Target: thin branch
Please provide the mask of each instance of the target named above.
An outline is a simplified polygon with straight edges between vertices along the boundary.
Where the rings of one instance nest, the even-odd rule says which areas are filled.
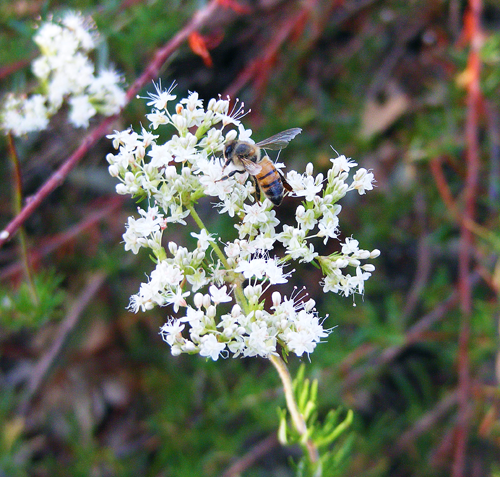
[[[89,204],[89,209],[94,211],[86,214],[85,219],[62,232],[53,236],[48,239],[44,239],[38,242],[36,246],[29,250],[31,264],[35,264],[43,257],[51,253],[74,239],[87,230],[92,228],[97,223],[113,214],[116,210],[120,209],[125,199],[121,196],[112,196],[104,205],[102,200],[97,200]],[[11,279],[20,273],[22,267],[18,262],[14,262],[10,266],[4,267],[0,273],[0,281]]]
[[[228,88],[224,94],[233,97],[249,82],[253,79],[257,79],[257,96],[261,95],[269,77],[269,73],[271,64],[276,57],[281,47],[289,37],[293,31],[304,19],[309,13],[310,5],[306,5],[295,14],[291,19],[287,17],[273,33],[271,41],[267,44],[265,49],[261,56],[251,62],[238,76],[233,84]]]
[[[480,71],[481,67],[480,52],[482,40],[480,21],[482,5],[481,0],[469,0],[469,11],[466,18],[466,25],[469,29],[470,48],[467,69],[469,80],[467,87],[467,112],[465,130],[465,135],[467,152],[466,157],[467,165],[464,194],[464,221],[462,221],[459,257],[459,285],[462,316],[458,347],[458,399],[459,405],[456,432],[456,443],[452,468],[452,477],[461,477],[465,476],[466,458],[466,451],[471,417],[470,404],[471,395],[470,366],[468,350],[470,338],[470,318],[472,311],[472,288],[469,279],[469,273],[471,258],[472,231],[465,225],[465,221],[474,221],[479,173],[479,119],[482,100],[480,88]]]
[[[55,361],[68,337],[79,321],[84,310],[94,297],[103,284],[106,278],[106,274],[99,272],[93,275],[89,280],[87,285],[73,305],[65,319],[60,324],[51,347],[42,357],[32,369],[31,377],[26,387],[25,395],[19,408],[19,414],[26,416],[31,408],[31,402],[40,389],[47,376],[49,370]]]
[[[264,456],[272,451],[279,443],[275,433],[273,433],[252,447],[250,449],[247,453],[235,462],[223,473],[221,477],[238,477]]]
[[[33,213],[47,196],[56,188],[63,183],[69,173],[86,154],[108,131],[112,123],[119,117],[120,113],[106,118],[92,131],[86,136],[78,148],[50,177],[9,224],[0,233],[0,247],[16,233],[19,228]],[[207,23],[219,6],[219,0],[211,0],[205,7],[197,11],[187,25],[183,28],[163,47],[158,50],[153,59],[146,68],[143,73],[132,85],[126,93],[126,105],[130,102],[145,85],[156,78],[163,64],[179,47],[188,37],[191,32],[199,29]]]
[[[449,187],[442,168],[441,166],[443,159],[441,156],[430,161],[430,170],[433,175],[436,186],[439,193],[447,209],[451,214],[455,218],[460,219],[456,216],[458,215],[456,203],[454,198]]]
[[[417,193],[415,199],[415,210],[417,217],[418,224],[423,232],[419,239],[418,244],[417,258],[416,260],[417,266],[412,285],[405,301],[405,306],[402,313],[401,320],[406,321],[410,316],[417,305],[422,291],[426,285],[431,269],[431,252],[429,244],[429,238],[426,232],[425,201],[422,193]]]
[[[353,370],[342,382],[342,389],[344,392],[357,384],[370,369],[376,369],[387,364],[396,358],[403,350],[422,339],[423,335],[436,323],[445,318],[448,312],[459,304],[460,296],[459,292],[455,290],[443,301],[430,312],[422,317],[419,321],[408,330],[403,343],[389,347],[379,353],[378,357],[371,362],[360,369]],[[468,276],[472,287],[479,281],[480,277],[479,273],[475,272]]]
[[[412,427],[398,437],[397,442],[393,448],[389,450],[389,455],[396,456],[400,454],[413,444],[416,439],[427,431],[433,429],[434,425],[448,413],[451,408],[457,404],[457,392],[455,391],[445,397],[430,411],[424,414],[421,418],[416,421]]]

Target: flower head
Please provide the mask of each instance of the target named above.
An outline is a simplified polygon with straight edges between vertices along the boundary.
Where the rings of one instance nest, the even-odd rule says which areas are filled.
[[[1,127],[17,136],[44,129],[48,126],[49,120],[66,102],[69,106],[69,121],[76,127],[88,127],[90,119],[99,113],[108,116],[115,114],[125,105],[125,93],[120,85],[122,81],[121,76],[111,69],[104,69],[96,74],[94,65],[89,56],[96,47],[99,38],[93,22],[90,18],[76,13],[68,12],[62,18],[42,23],[33,39],[40,49],[41,55],[32,62],[32,72],[39,83],[36,94],[24,95],[9,95],[0,113]]]
[[[360,249],[359,242],[352,237],[337,246],[338,251],[326,256],[322,256],[315,238],[324,244],[339,236],[341,206],[337,203],[348,191],[357,190],[361,194],[372,188],[373,174],[363,169],[355,170],[353,182],[348,182],[351,171],[357,164],[343,155],[331,160],[332,167],[327,174],[314,174],[313,164],[307,164],[304,172],[288,171],[287,180],[293,189],[292,194],[304,200],[295,210],[295,223],[281,225],[271,202],[253,200],[254,185],[247,172],[224,167],[222,152],[227,141],[237,139],[253,143],[251,132],[239,121],[244,115],[243,104],[230,108],[230,99],[213,98],[205,105],[198,93],[192,92],[174,104],[173,86],[164,91],[158,85],[147,100],[152,112],[147,115],[151,132],[144,129],[139,133],[128,130],[109,135],[117,152],[107,156],[110,173],[120,181],[116,191],[145,199],[146,206],[129,219],[123,237],[126,249],[136,253],[143,247],[150,250],[156,264],[147,281],[131,299],[129,307],[132,311],[147,310],[155,306],[169,306],[179,318],[171,318],[159,331],[174,355],[196,353],[214,360],[227,356],[242,357],[277,355],[282,351],[300,356],[312,353],[316,346],[332,331],[323,327],[324,319],[318,316],[314,302],[302,291],[283,297],[276,289],[290,281],[295,271],[288,268],[288,261],[315,262],[323,272],[322,290],[347,295],[364,292],[364,284],[374,270],[373,265],[364,261],[376,257],[379,252]],[[189,234],[196,240],[196,246],[190,249],[173,241],[164,246],[162,236],[167,228],[194,222],[200,227]],[[201,216],[210,221],[215,210],[234,225],[237,237],[228,241],[225,228],[221,227],[216,235],[209,232]],[[168,128],[172,131],[167,141],[159,142],[159,128]],[[203,213],[198,215],[196,204],[204,198]],[[266,298],[272,288],[272,299]]]

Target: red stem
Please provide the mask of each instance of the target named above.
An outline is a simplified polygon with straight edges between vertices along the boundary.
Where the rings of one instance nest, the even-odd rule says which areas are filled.
[[[464,195],[464,211],[461,223],[461,236],[459,256],[459,285],[462,314],[462,319],[458,345],[458,409],[456,433],[456,440],[452,471],[452,477],[463,477],[465,473],[467,444],[469,430],[471,390],[470,373],[470,364],[468,350],[470,338],[470,318],[472,311],[472,295],[471,284],[469,280],[469,270],[471,262],[472,240],[473,235],[467,224],[474,220],[479,170],[479,120],[481,104],[480,77],[480,53],[481,41],[480,18],[482,5],[480,0],[469,0],[469,14],[470,40],[471,44],[468,60],[467,71],[470,76],[467,88],[467,112],[465,130],[467,168],[466,173]]]

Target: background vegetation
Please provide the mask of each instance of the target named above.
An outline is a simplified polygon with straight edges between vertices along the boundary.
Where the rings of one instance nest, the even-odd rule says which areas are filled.
[[[496,0],[471,1],[397,0],[283,1],[277,0],[203,1],[10,1],[0,2],[0,87],[2,93],[30,86],[29,62],[38,54],[31,40],[36,20],[70,7],[92,15],[104,40],[97,52],[96,62],[113,62],[130,85],[142,75],[158,50],[185,31],[157,75],[166,87],[175,79],[179,96],[193,89],[206,99],[221,93],[241,98],[252,111],[245,121],[260,139],[292,126],[305,130],[281,156],[289,167],[301,170],[308,161],[325,170],[333,153],[330,146],[374,171],[378,188],[367,195],[342,202],[342,233],[355,236],[363,249],[379,248],[381,253],[363,299],[352,300],[321,292],[319,271],[311,267],[300,273],[312,297],[335,330],[306,363],[306,375],[319,380],[320,416],[333,408],[354,410],[351,451],[338,473],[343,476],[500,476],[500,396],[498,386],[499,187],[500,173],[500,6]],[[266,360],[246,359],[213,362],[190,356],[173,357],[157,332],[166,319],[165,309],[136,315],[124,310],[150,266],[148,256],[127,254],[120,243],[125,221],[137,204],[116,196],[104,156],[112,149],[103,134],[141,124],[146,102],[134,99],[88,149],[61,185],[46,197],[24,223],[28,253],[23,255],[18,235],[0,248],[0,476],[238,476],[294,476],[288,459],[299,451],[277,444],[278,407],[283,405],[278,376]],[[28,200],[75,151],[89,132],[68,127],[63,115],[52,120],[49,131],[16,142],[21,162],[24,201]],[[15,182],[5,140],[1,142],[0,228],[16,215]],[[183,29],[196,14],[210,7],[214,12],[189,32]],[[284,221],[301,201],[287,197],[277,214]],[[33,270],[33,284],[26,277],[25,257]],[[213,229],[228,227],[213,214]],[[301,362],[292,359],[290,365],[294,373]],[[141,95],[153,89],[149,78]]]

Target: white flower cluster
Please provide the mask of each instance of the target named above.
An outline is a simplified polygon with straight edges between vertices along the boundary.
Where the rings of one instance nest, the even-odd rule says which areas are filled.
[[[98,37],[91,20],[75,13],[67,13],[62,19],[43,23],[33,39],[40,49],[42,55],[32,62],[32,71],[39,83],[33,94],[20,96],[11,93],[4,100],[4,106],[0,114],[2,128],[18,136],[34,131],[46,129],[51,116],[59,110],[66,100],[69,105],[69,120],[75,127],[88,127],[90,118],[98,113],[109,116],[117,113],[125,103],[125,92],[120,86],[121,78],[114,70],[106,69],[96,75],[93,64],[88,55],[95,49]]]
[[[341,156],[334,159],[326,178],[321,174],[314,176],[312,164],[308,164],[303,175],[291,170],[286,177],[296,196],[305,199],[296,211],[296,225],[281,225],[270,201],[254,202],[254,186],[245,170],[228,178],[231,165],[223,172],[224,160],[221,153],[227,141],[235,139],[252,142],[250,129],[246,131],[239,120],[244,113],[242,107],[230,109],[229,99],[211,99],[205,108],[197,93],[192,93],[169,108],[176,97],[171,88],[163,91],[159,85],[155,94],[150,94],[152,112],[147,117],[153,130],[170,125],[176,132],[164,143],[157,142],[158,136],[143,128],[140,134],[127,129],[109,136],[119,153],[107,155],[110,174],[118,179],[117,192],[148,200],[148,210],[139,209],[140,218],[129,217],[124,239],[126,249],[136,253],[144,247],[154,254],[156,265],[149,278],[131,298],[130,309],[136,312],[170,304],[176,313],[183,309],[183,317],[170,319],[161,329],[162,338],[170,345],[173,354],[196,353],[216,360],[220,356],[266,356],[279,353],[309,354],[328,333],[314,308],[315,304],[305,293],[283,298],[277,290],[272,293],[272,304],[266,302],[264,294],[271,288],[288,282],[293,271],[285,271],[286,264],[293,260],[318,264],[324,272],[323,289],[346,295],[364,292],[364,282],[375,268],[370,264],[361,264],[365,259],[378,257],[379,251],[360,250],[356,240],[347,238],[340,251],[327,256],[321,256],[314,246],[338,237],[340,205],[336,202],[352,189],[362,194],[373,188],[373,174],[365,169],[357,169],[349,181],[350,171],[357,164]],[[204,196],[217,197],[218,213],[233,216],[238,237],[231,241],[209,233],[195,209],[196,202]],[[170,241],[166,249],[162,244],[163,233],[174,223],[186,224],[188,215],[197,223],[200,233],[190,233],[198,242],[193,250]],[[270,255],[278,242],[286,249],[281,259]]]

